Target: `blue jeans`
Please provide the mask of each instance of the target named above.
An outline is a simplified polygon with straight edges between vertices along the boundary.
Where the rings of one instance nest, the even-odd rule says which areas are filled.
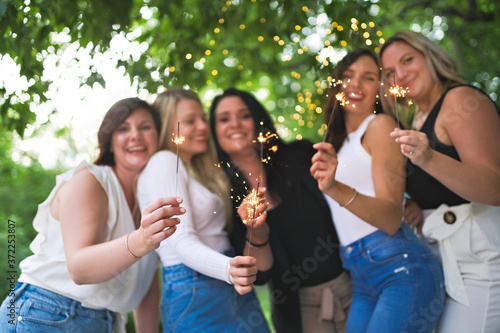
[[[240,296],[233,287],[225,282],[201,274],[182,264],[172,266],[163,267],[163,292],[161,309],[164,332],[181,332],[185,333],[192,332],[207,332],[255,333],[259,332],[268,333],[269,329],[254,291]]]
[[[403,224],[397,233],[391,236],[379,230],[361,239],[341,248],[341,256],[345,268],[350,271],[353,287],[353,295],[346,328],[346,333],[362,332],[371,333],[379,332],[384,333],[390,332],[407,333],[411,332],[420,333],[433,331],[443,310],[445,297],[443,277],[440,265],[435,257],[425,244],[417,238],[407,225]]]
[[[0,332],[4,333],[11,332],[29,332],[46,333],[59,332],[63,333],[70,332],[112,332],[113,326],[116,321],[116,314],[108,310],[97,310],[83,307],[80,302],[36,286],[24,283],[17,283],[13,297],[7,297],[2,304],[0,310]]]

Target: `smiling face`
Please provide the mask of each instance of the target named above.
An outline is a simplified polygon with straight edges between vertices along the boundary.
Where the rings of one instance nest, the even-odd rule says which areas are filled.
[[[138,173],[145,167],[150,158],[157,150],[157,146],[158,134],[151,113],[142,108],[138,108],[130,114],[130,115],[113,133],[111,139],[111,150],[114,155],[115,167]]]
[[[221,99],[218,104],[215,111],[215,134],[222,150],[229,155],[241,153],[250,149],[254,149],[255,131],[255,124],[251,113],[247,106],[239,96],[228,96]]]
[[[368,55],[361,56],[342,73],[342,86],[340,90],[345,96],[346,103],[343,107],[346,112],[359,113],[372,113],[375,107],[374,107],[378,92],[379,84],[379,68],[373,59]]]
[[[381,60],[384,73],[391,84],[395,83],[408,90],[406,96],[418,100],[425,97],[428,94],[434,80],[426,60],[423,54],[405,42],[397,41],[388,46],[384,51]]]
[[[171,132],[177,135],[177,121],[180,124],[179,135],[184,137],[184,141],[179,146],[179,156],[182,161],[189,164],[193,156],[203,153],[207,151],[207,144],[209,133],[209,127],[207,122],[206,115],[201,104],[197,101],[189,99],[183,99],[177,103],[176,110],[175,125]]]

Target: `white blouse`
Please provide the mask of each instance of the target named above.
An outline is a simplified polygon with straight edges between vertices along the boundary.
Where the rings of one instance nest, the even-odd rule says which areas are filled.
[[[208,276],[231,283],[229,275],[229,262],[231,258],[220,253],[230,248],[230,244],[225,230],[226,216],[222,199],[217,195],[211,192],[190,175],[180,160],[178,174],[176,175],[177,156],[169,151],[160,151],[153,156],[139,177],[137,190],[139,203],[141,210],[154,200],[160,197],[176,196],[176,181],[177,183],[177,195],[183,199],[181,206],[186,209],[186,214],[179,216],[181,221],[175,233],[167,239],[163,241],[157,251],[164,266],[170,266],[182,263],[194,270]]]
[[[70,276],[67,268],[60,222],[50,214],[50,206],[57,192],[63,184],[70,180],[76,171],[86,168],[93,174],[100,183],[108,196],[108,218],[106,222],[107,227],[103,236],[104,241],[109,241],[120,237],[134,230],[135,227],[131,213],[121,186],[111,167],[91,165],[83,161],[78,167],[56,177],[56,185],[46,200],[38,206],[38,210],[33,222],[34,229],[39,233],[29,247],[34,254],[20,263],[21,273],[19,281],[32,284],[81,302],[83,306],[96,309],[108,309],[115,312],[125,314],[133,310],[137,307],[148,290],[157,267],[158,257],[154,252],[147,255],[117,276],[105,282],[94,284],[78,285],[74,283]],[[118,328],[123,331],[124,327]]]

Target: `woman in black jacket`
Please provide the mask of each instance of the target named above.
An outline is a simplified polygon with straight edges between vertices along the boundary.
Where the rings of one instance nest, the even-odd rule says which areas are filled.
[[[286,144],[278,137],[270,117],[262,105],[249,93],[231,88],[215,98],[210,109],[210,126],[215,140],[220,164],[230,178],[232,188],[231,195],[234,212],[248,193],[259,186],[267,189],[265,196],[269,206],[267,220],[270,230],[269,239],[258,239],[259,234],[250,239],[247,229],[236,213],[230,237],[237,254],[242,254],[245,242],[249,242],[253,251],[257,251],[269,241],[272,249],[274,264],[270,271],[259,273],[258,284],[269,282],[271,295],[273,321],[277,332],[343,332],[351,294],[350,279],[342,267],[338,250],[338,241],[328,205],[309,171],[311,158],[315,152],[310,142],[304,140]]]

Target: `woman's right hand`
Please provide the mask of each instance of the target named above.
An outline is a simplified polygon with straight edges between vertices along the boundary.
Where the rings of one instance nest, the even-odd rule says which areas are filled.
[[[417,228],[417,234],[421,234],[424,222],[422,209],[418,205],[416,202],[411,199],[406,199],[405,202],[403,216],[404,220],[409,226],[413,228]]]
[[[236,256],[230,260],[230,266],[229,273],[233,284],[236,291],[241,295],[243,295],[251,291],[253,287],[253,283],[256,279],[256,275],[258,271],[256,264],[256,259],[252,257],[248,256]]]
[[[319,151],[312,157],[312,165],[310,169],[311,174],[318,182],[318,187],[322,192],[326,192],[332,189],[335,184],[335,178],[338,161],[336,152],[332,145],[332,144],[324,142],[313,144],[313,148],[317,149]]]
[[[180,223],[180,219],[172,216],[183,215],[186,211],[185,208],[181,207],[182,199],[178,197],[163,197],[154,201],[142,210],[142,217],[139,229],[133,233],[137,233],[136,237],[136,252],[132,251],[136,255],[141,257],[158,248],[161,242],[171,236],[176,230],[176,225]],[[129,246],[131,246],[131,241],[129,241]]]

